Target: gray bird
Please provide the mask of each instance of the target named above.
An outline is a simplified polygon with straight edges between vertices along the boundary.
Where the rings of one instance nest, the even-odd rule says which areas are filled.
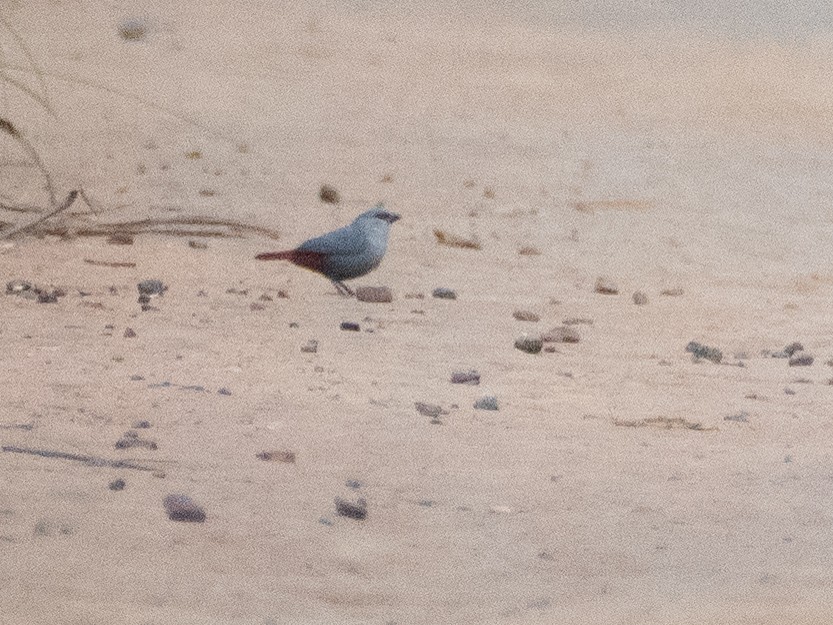
[[[331,280],[341,295],[354,295],[353,291],[342,282],[362,276],[377,268],[385,255],[390,225],[400,219],[399,215],[385,210],[382,203],[360,215],[350,224],[334,231],[308,240],[296,248],[291,250],[258,254],[255,258],[259,260],[287,260],[297,265],[320,273]]]

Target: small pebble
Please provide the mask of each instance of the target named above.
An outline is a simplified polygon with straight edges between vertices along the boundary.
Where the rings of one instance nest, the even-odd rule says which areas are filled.
[[[347,331],[356,331],[356,332],[360,331],[360,324],[353,322],[345,322],[340,323],[340,329]]]
[[[683,295],[684,291],[682,288],[678,287],[672,288],[667,288],[660,291],[660,295],[667,296],[675,297]]]
[[[619,290],[617,284],[609,278],[604,276],[597,278],[594,287],[594,292],[602,294],[609,294],[613,295],[618,294]]]
[[[344,485],[353,490],[357,490],[361,488],[362,488],[363,484],[360,481],[352,479],[347,479]]]
[[[309,340],[305,345],[301,346],[300,351],[303,353],[317,353],[318,345],[318,340]]]
[[[195,240],[189,240],[188,243],[189,247],[193,249],[207,249],[208,245],[204,242]]]
[[[448,414],[448,412],[438,405],[421,402],[415,402],[415,407],[420,414],[433,418],[437,418],[441,415]]]
[[[790,356],[788,363],[789,366],[811,366],[814,361],[814,357],[807,352],[803,351],[794,351]]]
[[[393,295],[391,289],[385,286],[359,286],[355,290],[356,299],[361,302],[378,303],[389,303],[393,301]]]
[[[516,320],[530,322],[537,322],[540,320],[540,316],[533,312],[524,310],[516,310],[513,314],[513,316]]]
[[[540,353],[543,347],[543,342],[541,338],[537,336],[527,336],[525,335],[516,339],[514,344],[515,348],[521,351],[532,354]]]
[[[181,494],[169,494],[164,498],[163,503],[164,508],[170,520],[174,521],[191,522],[203,522],[207,519],[204,509],[193,501],[189,496]]]
[[[784,389],[784,393],[787,395],[792,396],[796,394],[796,391],[788,387],[785,387]]]
[[[485,395],[477,400],[474,404],[474,408],[480,410],[485,410],[496,411],[499,409],[497,399],[495,396],[489,395]]]
[[[337,497],[335,500],[336,511],[338,515],[358,520],[364,520],[367,515],[367,506],[365,498],[359,498],[356,503],[353,503]]]
[[[136,429],[147,429],[151,428],[151,423],[147,420],[140,420],[133,423],[132,427]]]
[[[158,295],[162,295],[168,288],[161,280],[145,280],[138,283],[137,287],[140,295],[146,295],[151,296]]]
[[[571,317],[563,320],[563,324],[568,326],[577,325],[587,325],[591,326],[594,324],[594,320],[592,318],[580,317]]]
[[[256,457],[261,460],[265,461],[278,462],[290,464],[294,464],[296,461],[296,456],[295,452],[284,450],[278,450],[276,451],[263,451],[257,454]]]
[[[794,342],[784,347],[783,351],[787,356],[791,356],[795,353],[800,351],[804,351],[804,346],[799,342]]]
[[[480,381],[480,375],[475,369],[463,372],[453,372],[450,379],[450,382],[456,384],[479,385]]]
[[[21,280],[13,280],[8,282],[6,286],[6,294],[20,294],[24,292],[32,289],[32,284],[28,282]]]
[[[227,396],[231,396],[232,392],[228,389],[224,387],[222,387],[217,391],[219,395]]]
[[[332,186],[324,184],[320,187],[319,194],[319,198],[322,202],[332,204],[338,204],[340,201],[340,195],[337,189]]]
[[[690,341],[684,351],[692,353],[695,359],[705,359],[713,362],[717,364],[722,361],[722,352],[718,349],[713,347],[709,347],[694,341]]]
[[[124,338],[133,338],[137,337],[137,336],[136,332],[131,328],[129,327],[125,329],[124,334],[123,333]]]
[[[158,448],[157,443],[154,441],[142,439],[138,437],[138,433],[132,432],[128,432],[114,444],[116,449],[128,449],[136,447],[145,448],[151,450],[157,450]]]
[[[569,343],[574,344],[580,342],[580,334],[576,328],[567,325],[553,328],[543,335],[542,334],[541,340],[546,343]]]
[[[137,42],[144,40],[147,35],[148,26],[146,20],[135,18],[127,19],[120,23],[118,27],[118,34],[124,41]]]
[[[648,297],[644,292],[640,291],[635,291],[632,297],[634,305],[640,305],[640,306],[648,304]]]
[[[440,287],[433,290],[432,293],[432,297],[442,299],[456,300],[457,296],[456,292],[452,289]]]
[[[122,479],[117,479],[110,482],[109,485],[109,489],[115,491],[120,491],[124,489],[127,483]]]
[[[725,416],[724,419],[725,421],[744,422],[748,422],[749,413],[744,411],[734,414]]]

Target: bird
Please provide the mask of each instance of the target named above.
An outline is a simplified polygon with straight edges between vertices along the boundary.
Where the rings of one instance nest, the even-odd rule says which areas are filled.
[[[262,253],[255,256],[256,260],[287,260],[297,265],[319,273],[331,280],[341,296],[353,296],[354,293],[343,281],[363,276],[379,266],[386,252],[388,236],[391,224],[399,220],[401,215],[385,210],[384,204],[380,203],[371,209],[359,215],[352,223],[336,230],[308,240],[294,249],[283,251]]]

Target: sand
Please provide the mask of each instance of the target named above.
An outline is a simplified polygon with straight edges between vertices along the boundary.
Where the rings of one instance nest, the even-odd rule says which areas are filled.
[[[452,10],[430,3],[412,9],[319,1],[276,8],[272,2],[151,3],[11,3],[3,8],[3,70],[49,104],[54,115],[7,83],[0,108],[40,153],[59,197],[82,187],[98,212],[79,202],[54,220],[69,236],[25,236],[0,243],[1,276],[65,291],[55,304],[0,293],[2,367],[0,445],[132,461],[144,468],[117,468],[5,451],[0,454],[0,624],[530,623],[715,624],[821,623],[830,620],[833,553],[831,501],[831,292],[831,51],[824,31],[790,39],[760,32],[742,36],[684,22],[595,25],[500,12],[481,2]],[[293,245],[345,222],[382,199],[399,214],[382,267],[351,285],[390,286],[395,301],[381,305],[341,298],[324,278],[283,263],[257,263],[254,254]],[[253,231],[230,237],[139,233],[130,246],[72,233],[111,222],[195,217],[226,219],[281,232],[279,241]],[[0,136],[0,200],[48,210],[43,181],[14,140]],[[542,333],[578,317],[581,342],[532,355],[513,348],[520,335]],[[162,500],[180,492],[206,509],[204,524],[169,521]],[[816,357],[812,367],[795,367],[769,355],[796,340]],[[158,446],[116,450],[115,443],[141,419],[152,426],[135,431]],[[169,289],[142,312],[136,284],[161,279]],[[722,349],[723,362],[694,361],[684,348],[692,340]],[[336,515],[335,498],[368,502],[364,521]],[[480,250],[438,245],[433,229],[480,241]],[[145,27],[144,39],[125,41],[118,26],[133,18]],[[478,370],[480,386],[450,384],[453,371]],[[340,205],[320,203],[317,191],[326,182],[340,191]],[[437,404],[447,411],[434,425],[414,402]],[[499,411],[474,410],[473,403],[486,394],[497,396]],[[601,275],[618,284],[618,296],[593,292]],[[263,451],[292,452],[294,463],[258,459]],[[20,225],[36,215],[3,211],[1,221]],[[438,286],[456,290],[456,301],[430,297]],[[540,315],[538,323],[513,318],[520,309]],[[341,331],[342,321],[359,322],[361,332]],[[637,289],[649,297],[646,305],[632,303]],[[21,52],[9,24],[31,54]]]

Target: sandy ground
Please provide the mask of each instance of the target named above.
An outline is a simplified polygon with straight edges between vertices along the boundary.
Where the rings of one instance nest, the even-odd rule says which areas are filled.
[[[831,220],[831,48],[824,34],[789,42],[765,36],[736,38],[682,25],[627,30],[546,23],[473,5],[467,11],[422,4],[420,10],[321,2],[277,9],[272,2],[197,3],[13,2],[2,7],[3,71],[50,101],[54,116],[7,83],[0,110],[37,147],[60,193],[81,185],[100,211],[93,215],[81,202],[55,221],[75,226],[136,219],[198,216],[233,219],[281,231],[281,240],[140,235],[128,246],[90,237],[26,237],[2,244],[2,277],[62,288],[67,294],[52,305],[0,294],[1,445],[136,461],[154,472],[0,452],[0,624],[73,624],[524,623],[717,624],[822,623],[833,618],[833,467],[830,443],[833,224]],[[339,297],[327,280],[289,265],[253,261],[257,252],[289,246],[346,222],[379,199],[401,214],[381,269],[353,283],[392,287],[393,304],[369,304]],[[13,140],[0,141],[0,193],[19,202],[47,206],[43,183]],[[568,318],[586,318],[579,344],[557,344],[555,352],[530,355],[513,348],[517,336],[547,331]],[[168,493],[188,493],[208,512],[204,524],[171,522],[161,504]],[[810,368],[761,355],[798,339],[816,359]],[[115,450],[115,442],[140,419],[158,449]],[[150,311],[140,311],[136,283],[152,277],[170,287]],[[367,499],[368,517],[358,522],[335,514],[334,497]],[[723,349],[724,363],[696,362],[683,350],[691,339]],[[438,246],[432,228],[480,239],[480,251]],[[130,17],[146,20],[145,40],[124,42],[117,27]],[[452,371],[478,369],[481,386],[451,385]],[[448,409],[438,426],[414,408],[419,400]],[[324,182],[337,186],[344,200],[336,207],[317,201]],[[601,274],[618,282],[620,295],[597,295],[592,286]],[[259,460],[263,450],[293,451],[295,464]],[[472,409],[483,394],[498,396],[499,412]],[[430,297],[435,287],[456,289],[455,302]],[[516,321],[516,309],[539,313],[539,323]],[[20,224],[34,216],[4,211],[1,220]],[[360,333],[340,331],[341,321],[360,322]],[[647,306],[631,303],[636,289],[648,294]],[[299,349],[313,338],[320,343],[315,355]],[[30,47],[22,53],[8,26]]]

